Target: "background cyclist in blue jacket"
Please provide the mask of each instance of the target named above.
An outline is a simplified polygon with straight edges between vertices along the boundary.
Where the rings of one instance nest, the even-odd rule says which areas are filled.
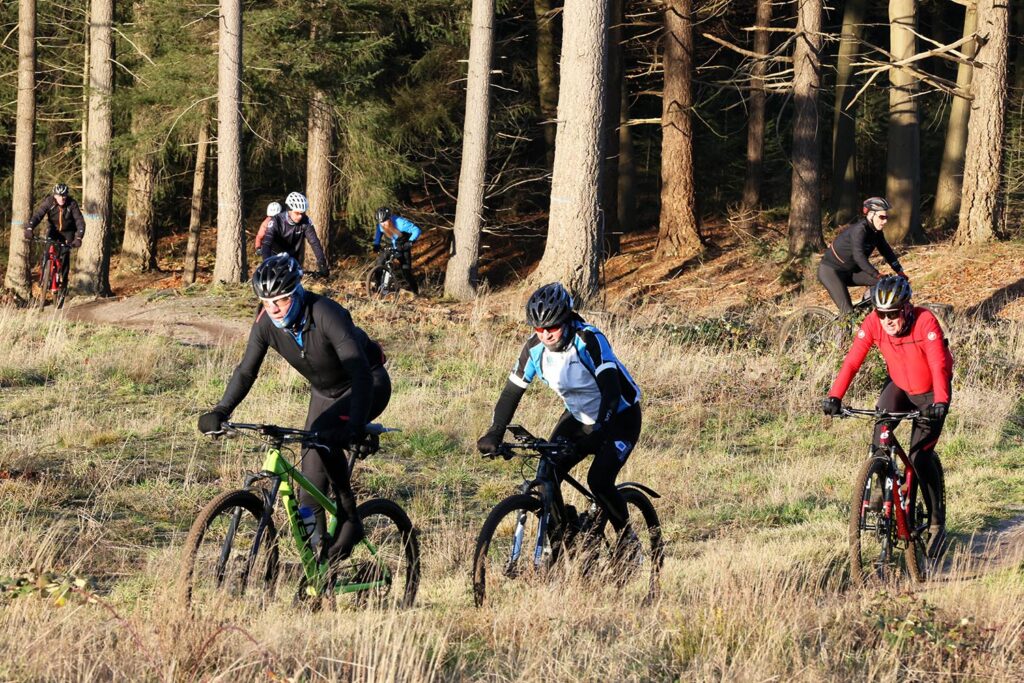
[[[377,266],[383,265],[386,259],[386,255],[381,253],[381,242],[383,238],[390,240],[392,245],[400,251],[398,255],[403,275],[413,293],[418,295],[418,286],[412,270],[411,246],[421,235],[421,229],[411,221],[394,213],[387,207],[379,207],[376,212],[377,226],[373,243],[374,252],[378,254],[376,261]]]
[[[551,387],[564,401],[565,409],[551,435],[551,439],[566,438],[575,445],[574,454],[558,463],[557,473],[560,478],[589,454],[595,455],[587,476],[588,485],[619,535],[616,555],[635,549],[638,539],[630,528],[626,503],[615,484],[616,477],[635,446],[641,430],[640,389],[625,367],[614,354],[606,337],[595,327],[585,322],[573,309],[573,298],[560,283],[550,283],[535,291],[526,305],[526,322],[536,330],[526,342],[495,407],[492,425],[478,441],[478,449],[487,455],[497,449],[527,387],[537,377]]]

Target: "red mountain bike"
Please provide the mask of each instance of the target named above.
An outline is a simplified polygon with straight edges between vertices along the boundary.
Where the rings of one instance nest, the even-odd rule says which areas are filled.
[[[68,284],[66,279],[62,277],[64,260],[70,257],[70,248],[67,244],[50,239],[35,239],[31,241],[44,244],[41,261],[39,278],[37,282],[38,286],[33,302],[38,308],[44,308],[48,296],[52,296],[54,303],[58,309],[62,308],[66,299]]]

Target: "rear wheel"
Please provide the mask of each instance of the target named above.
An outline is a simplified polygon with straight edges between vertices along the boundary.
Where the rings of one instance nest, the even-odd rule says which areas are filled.
[[[473,574],[474,601],[477,606],[482,606],[486,598],[493,601],[547,572],[550,555],[546,554],[540,534],[541,524],[541,502],[535,495],[517,494],[504,499],[494,507],[481,528],[474,553]]]
[[[418,538],[412,523],[402,508],[395,502],[384,499],[374,499],[358,505],[358,513],[365,532],[364,540],[357,544],[349,557],[336,572],[336,594],[351,595],[357,605],[384,608],[404,608],[412,606],[418,589],[420,573]]]
[[[599,536],[590,536],[601,545],[605,556],[604,567],[612,581],[626,593],[635,595],[645,602],[653,600],[658,594],[660,587],[660,574],[664,557],[664,547],[660,523],[655,509],[649,498],[639,490],[627,488],[619,490],[626,502],[629,518],[629,525],[621,540],[618,533],[602,513],[599,517],[598,527],[601,531]]]
[[[890,463],[886,458],[872,457],[865,461],[855,479],[849,517],[849,532],[851,575],[852,583],[859,585],[887,581],[893,578],[895,568],[896,530],[895,520],[887,510],[892,504],[885,501],[886,483],[890,478]]]
[[[908,523],[912,531],[912,539],[909,543],[906,551],[908,571],[915,581],[922,582],[928,579],[931,563],[927,555],[927,546],[930,539],[929,528],[930,517],[924,505],[921,488],[915,480],[914,489],[911,493],[910,513]],[[944,508],[945,501],[944,474],[938,455],[933,453],[939,478],[939,491],[943,499],[941,503]]]
[[[807,307],[794,312],[785,319],[780,329],[778,340],[778,348],[781,352],[799,354],[832,350],[842,347],[846,336],[844,321],[833,312],[821,307]]]

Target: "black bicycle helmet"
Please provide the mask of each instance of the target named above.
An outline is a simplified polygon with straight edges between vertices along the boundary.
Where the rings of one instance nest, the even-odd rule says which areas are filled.
[[[864,214],[877,211],[887,211],[891,209],[890,203],[883,197],[870,197],[863,202],[863,207],[862,209]]]
[[[884,277],[877,282],[873,291],[873,305],[876,310],[887,311],[899,310],[910,302],[912,295],[912,291],[909,281],[901,276],[894,275]]]
[[[69,189],[67,185],[63,183],[56,183],[53,188],[52,194],[58,196],[67,196],[69,193]]]
[[[378,223],[382,223],[392,217],[393,214],[390,208],[386,207],[381,207],[376,210],[375,215],[376,220]]]
[[[567,290],[559,283],[555,282],[542,286],[533,293],[526,304],[526,323],[535,328],[545,328],[554,327],[567,321],[572,313],[573,307],[573,299]]]
[[[251,281],[254,292],[261,299],[273,299],[283,297],[291,294],[299,287],[303,275],[303,271],[297,260],[288,254],[283,252],[268,258],[256,268]]]

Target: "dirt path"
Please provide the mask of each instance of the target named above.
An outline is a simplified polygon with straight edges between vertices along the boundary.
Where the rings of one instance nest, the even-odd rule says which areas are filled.
[[[962,564],[964,572],[969,578],[1021,565],[1024,561],[1024,515],[1019,507],[1016,516],[998,523],[992,527],[973,536],[961,550],[953,564]]]

